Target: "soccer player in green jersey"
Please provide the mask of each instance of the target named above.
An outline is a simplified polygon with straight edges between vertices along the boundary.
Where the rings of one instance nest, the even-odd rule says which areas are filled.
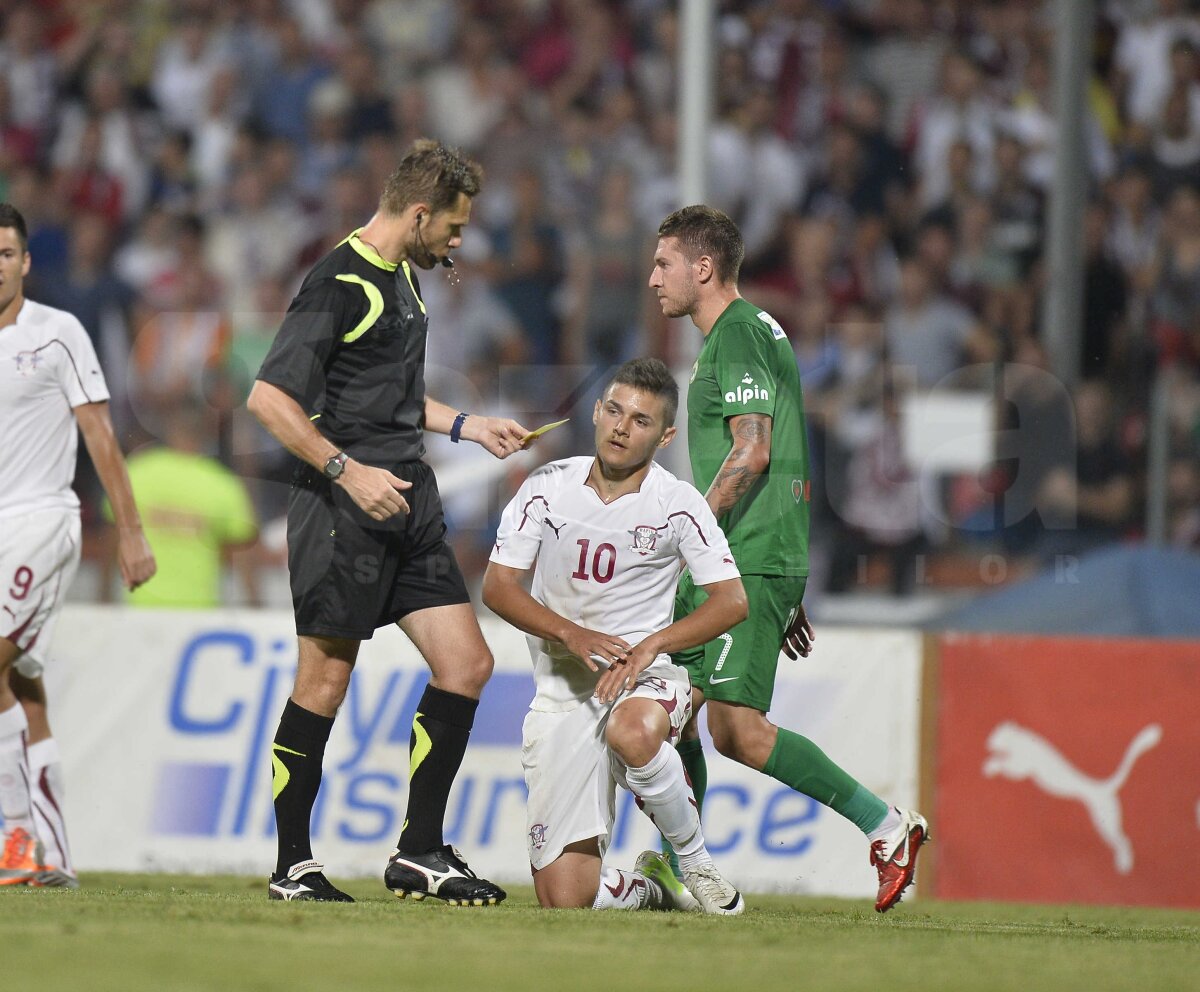
[[[894,905],[914,878],[918,851],[928,837],[928,825],[920,814],[887,805],[838,766],[813,742],[767,720],[781,648],[792,658],[808,655],[814,634],[801,605],[808,573],[809,495],[808,450],[800,379],[792,346],[776,320],[741,297],[736,284],[745,246],[733,220],[711,206],[688,206],[673,213],[660,224],[650,284],[666,317],[689,316],[704,336],[687,396],[690,459],[693,475],[725,533],[742,576],[749,603],[749,618],[709,644],[674,655],[674,662],[688,670],[694,693],[708,702],[708,725],[718,752],[767,775],[839,812],[866,833],[879,879],[876,909],[882,913]],[[679,747],[699,802],[707,777],[694,720]],[[676,617],[692,612],[704,596],[684,573],[676,599]]]

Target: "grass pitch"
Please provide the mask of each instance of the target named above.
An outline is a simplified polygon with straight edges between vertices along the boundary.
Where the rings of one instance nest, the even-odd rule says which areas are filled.
[[[398,901],[375,880],[352,880],[343,886],[360,901],[353,905],[282,904],[267,901],[265,879],[86,873],[80,891],[0,889],[0,971],[9,987],[51,992],[183,992],[187,990],[492,990],[662,990],[890,992],[953,990],[1080,990],[1188,990],[1200,988],[1200,913],[1164,910],[912,902],[880,917],[866,901],[751,896],[747,914],[734,919],[677,914],[539,910],[530,887],[519,888],[497,909],[457,909],[435,902]]]

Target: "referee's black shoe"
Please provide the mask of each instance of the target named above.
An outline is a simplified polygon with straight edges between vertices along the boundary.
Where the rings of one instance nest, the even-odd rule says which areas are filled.
[[[506,892],[494,883],[476,876],[455,848],[446,845],[425,853],[416,855],[393,851],[383,877],[386,885],[399,899],[411,895],[416,901],[431,896],[459,906],[481,906],[498,904],[506,898]]]
[[[294,865],[284,877],[272,875],[269,879],[269,900],[296,901],[355,902],[352,897],[333,886],[323,874],[324,864],[311,860]]]

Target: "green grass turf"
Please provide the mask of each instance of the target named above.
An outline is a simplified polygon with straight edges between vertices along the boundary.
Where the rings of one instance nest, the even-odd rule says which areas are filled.
[[[354,905],[281,904],[267,901],[265,879],[85,873],[81,890],[0,889],[0,971],[7,989],[46,992],[181,992],[185,990],[543,990],[801,990],[887,992],[950,990],[1189,990],[1200,989],[1200,912],[1145,909],[911,902],[881,917],[864,901],[754,896],[742,918],[717,918],[678,914],[538,910],[530,887],[516,889],[501,908],[464,909],[394,899],[377,881],[358,879],[343,884],[360,901]]]

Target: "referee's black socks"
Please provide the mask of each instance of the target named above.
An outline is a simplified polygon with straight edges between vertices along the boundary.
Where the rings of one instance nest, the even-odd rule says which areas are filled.
[[[289,698],[285,706],[272,747],[272,777],[274,804],[278,838],[277,878],[283,877],[290,868],[298,863],[312,859],[310,828],[312,810],[321,782],[323,756],[334,720],[303,708]]]
[[[421,854],[444,845],[443,826],[449,792],[462,762],[478,703],[474,699],[427,685],[415,715],[410,740],[410,776],[407,816],[396,847],[405,854]]]

